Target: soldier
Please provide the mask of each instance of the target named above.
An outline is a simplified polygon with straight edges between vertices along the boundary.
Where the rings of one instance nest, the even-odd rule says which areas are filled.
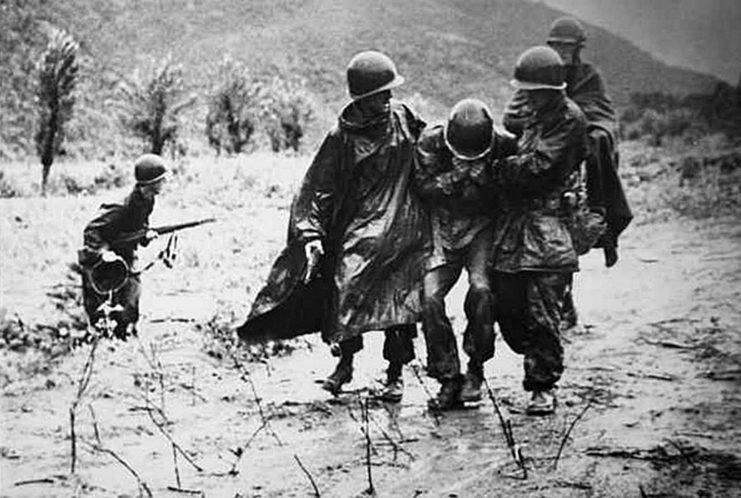
[[[150,215],[153,209],[156,196],[161,193],[166,177],[166,167],[161,157],[153,154],[144,154],[135,161],[134,172],[136,183],[129,195],[120,203],[102,204],[99,213],[84,229],[84,247],[79,252],[79,263],[82,268],[82,282],[84,307],[92,325],[96,325],[102,315],[101,306],[109,297],[108,293],[96,287],[96,283],[90,275],[103,265],[122,260],[126,264],[120,266],[122,286],[113,292],[111,305],[120,308],[112,313],[111,317],[116,323],[113,333],[117,338],[124,339],[137,333],[136,324],[139,318],[139,299],[141,291],[140,277],[137,273],[128,271],[135,266],[137,245],[146,245],[158,235],[155,231],[149,230],[141,241],[119,244],[115,242],[123,236],[148,229]]]
[[[390,401],[400,401],[403,391],[402,366],[414,358],[413,340],[421,308],[420,299],[424,262],[429,249],[424,211],[410,189],[412,179],[414,146],[424,124],[408,106],[391,99],[391,90],[404,82],[390,58],[376,51],[365,51],[353,57],[347,69],[347,80],[352,101],[341,111],[338,123],[327,135],[308,170],[292,207],[287,246],[274,264],[265,287],[259,292],[247,320],[237,331],[245,342],[288,337],[319,330],[339,360],[335,370],[323,383],[323,388],[336,395],[353,377],[353,355],[362,348],[362,333],[371,330],[385,330],[384,358],[388,361],[387,377],[381,397]]]
[[[499,188],[500,211],[495,221],[492,282],[497,302],[495,315],[504,338],[513,351],[524,355],[524,389],[533,393],[527,409],[528,414],[549,414],[555,411],[555,386],[563,370],[563,352],[560,336],[560,327],[563,298],[573,272],[578,269],[578,259],[567,229],[562,195],[569,189],[570,178],[584,159],[586,135],[586,120],[578,106],[565,96],[564,66],[558,54],[546,45],[527,49],[517,60],[512,85],[523,93],[531,112],[523,123],[517,154],[496,163],[494,171]]]
[[[602,210],[605,214],[607,230],[595,246],[602,247],[606,266],[611,268],[618,260],[618,237],[629,224],[633,217],[618,174],[617,121],[615,109],[607,93],[603,79],[598,71],[592,64],[581,60],[581,53],[586,41],[585,31],[576,19],[567,16],[555,19],[550,28],[546,43],[559,54],[566,67],[566,93],[583,111],[588,122],[587,133],[586,182],[588,201],[591,207]],[[518,116],[519,112],[515,103],[505,114],[505,127],[516,133],[520,126]],[[567,312],[565,318],[567,327],[576,325],[577,319],[571,291],[566,300]]]
[[[433,253],[428,262],[424,283],[423,327],[427,348],[428,374],[441,383],[435,406],[443,410],[455,408],[463,401],[480,401],[485,362],[494,356],[494,337],[493,298],[489,278],[489,255],[492,241],[495,204],[489,166],[492,161],[516,153],[516,142],[511,134],[495,130],[491,112],[483,102],[475,99],[465,99],[454,105],[447,122],[426,128],[418,141],[415,180],[420,197],[425,201],[431,214]],[[445,298],[465,267],[469,285],[464,307],[468,323],[464,335],[463,347],[469,358],[465,379],[462,379],[456,339],[445,309]]]

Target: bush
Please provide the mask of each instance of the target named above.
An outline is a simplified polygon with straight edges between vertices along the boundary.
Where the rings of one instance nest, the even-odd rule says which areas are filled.
[[[78,67],[77,54],[80,45],[67,33],[62,29],[52,28],[48,44],[39,61],[37,75],[38,79],[35,93],[38,119],[35,137],[36,148],[42,164],[42,192],[45,192],[49,173],[55,156],[59,154],[64,137],[64,126],[71,117],[75,101],[74,91],[77,80]]]
[[[4,171],[0,169],[0,198],[9,198],[18,197],[19,193],[12,181],[6,176]]]
[[[152,65],[143,77],[137,72],[131,80],[123,82],[120,88],[120,97],[118,102],[121,113],[121,121],[125,128],[147,143],[149,152],[161,155],[165,147],[169,146],[173,155],[183,149],[178,142],[178,132],[181,125],[180,114],[195,103],[195,98],[187,93],[181,65],[173,63],[170,55]]]
[[[218,155],[223,150],[230,154],[237,154],[243,152],[249,144],[258,126],[264,93],[262,86],[256,79],[252,78],[247,68],[241,63],[226,56],[219,66],[217,77],[217,82],[207,95],[208,109],[206,120],[206,133],[209,145],[215,149]]]
[[[312,100],[303,83],[297,83],[289,81],[277,75],[268,84],[266,88],[267,96],[267,102],[262,114],[265,130],[269,138],[272,151],[277,152],[284,150],[298,151],[302,143],[303,138],[309,125],[315,118],[315,112]]]

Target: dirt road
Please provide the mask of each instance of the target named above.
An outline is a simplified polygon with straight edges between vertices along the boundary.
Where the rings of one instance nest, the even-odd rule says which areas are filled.
[[[205,338],[200,324],[213,314],[213,295],[173,293],[161,299],[157,308],[143,306],[146,317],[139,341],[104,343],[97,349],[92,380],[76,411],[77,477],[69,478],[71,449],[69,412],[90,347],[78,349],[72,356],[32,377],[13,379],[2,392],[2,441],[0,448],[0,487],[2,496],[26,497],[79,496],[178,496],[241,497],[316,496],[309,475],[322,497],[362,496],[369,486],[369,471],[377,496],[388,497],[678,497],[741,497],[741,225],[735,218],[702,222],[679,221],[631,227],[625,237],[618,266],[605,270],[599,252],[584,258],[577,279],[576,299],[583,327],[566,335],[567,368],[558,391],[559,409],[555,416],[535,419],[522,413],[527,395],[520,389],[522,363],[499,339],[497,355],[486,367],[487,380],[510,423],[514,442],[521,447],[527,476],[514,461],[490,402],[435,418],[426,408],[427,393],[436,391],[435,383],[423,376],[424,344],[420,337],[416,348],[421,359],[405,370],[406,390],[403,402],[395,407],[369,401],[366,439],[361,406],[382,371],[380,334],[369,334],[349,392],[334,400],[315,383],[331,370],[333,359],[316,338],[308,338],[291,354],[273,358],[267,363],[247,363],[242,374],[220,348]],[[449,301],[458,331],[463,329],[461,304],[464,288],[459,283]]]

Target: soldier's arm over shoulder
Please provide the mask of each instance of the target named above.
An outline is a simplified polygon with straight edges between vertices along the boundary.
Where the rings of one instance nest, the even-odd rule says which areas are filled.
[[[439,124],[427,128],[423,131],[418,141],[415,153],[415,170],[414,181],[415,189],[422,198],[428,201],[437,201],[452,194],[457,180],[460,175],[455,171],[451,171],[447,164],[446,147],[443,140],[443,125]]]
[[[561,173],[556,169],[567,160],[569,154],[582,155],[585,141],[586,122],[582,113],[574,105],[573,112],[568,112],[562,119],[558,119],[552,122],[551,126],[546,127],[534,150],[530,150],[503,160],[497,166],[500,182],[530,191],[537,191],[547,187]]]

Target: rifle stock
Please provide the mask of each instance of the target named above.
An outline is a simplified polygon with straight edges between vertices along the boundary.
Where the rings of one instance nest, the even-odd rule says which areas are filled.
[[[111,244],[114,247],[129,243],[139,242],[145,238],[148,231],[152,230],[161,235],[170,233],[184,229],[189,228],[216,221],[216,218],[205,218],[207,219],[198,220],[175,224],[166,225],[140,230],[126,235],[118,239]]]

